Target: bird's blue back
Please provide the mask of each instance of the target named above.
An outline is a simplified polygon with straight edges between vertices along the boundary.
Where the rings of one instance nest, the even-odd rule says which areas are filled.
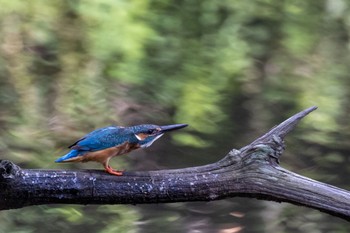
[[[127,128],[123,127],[115,126],[111,126],[102,128],[93,131],[77,141],[69,148],[84,152],[85,151],[96,151],[101,150],[120,145],[126,142],[133,143],[137,143],[137,139],[134,135],[132,131]]]

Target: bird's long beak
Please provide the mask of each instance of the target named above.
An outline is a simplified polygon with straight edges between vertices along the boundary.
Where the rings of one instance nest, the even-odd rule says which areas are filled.
[[[183,128],[189,125],[187,124],[176,124],[172,125],[160,126],[161,130],[161,132],[165,132],[179,129]]]

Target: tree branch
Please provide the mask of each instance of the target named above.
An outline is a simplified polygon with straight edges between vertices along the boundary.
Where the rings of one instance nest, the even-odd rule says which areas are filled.
[[[296,125],[302,118],[317,108],[312,107],[293,116],[272,129],[267,133],[248,145],[238,150],[233,149],[221,160],[215,163],[203,166],[172,170],[136,172],[124,172],[124,176],[119,177],[110,175],[100,170],[45,170],[21,169],[10,161],[0,160],[0,210],[10,209],[33,205],[61,203],[72,204],[124,204],[159,203],[193,201],[209,201],[239,196],[244,197],[250,197],[281,202],[288,202],[299,205],[307,206],[350,221],[350,192],[298,175],[279,166],[278,161],[284,150],[284,138]]]

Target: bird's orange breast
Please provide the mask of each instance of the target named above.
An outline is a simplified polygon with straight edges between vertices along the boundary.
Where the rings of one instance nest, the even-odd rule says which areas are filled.
[[[83,162],[94,161],[98,162],[103,163],[109,159],[109,158],[120,155],[125,154],[135,149],[139,148],[139,146],[135,144],[125,143],[115,147],[111,147],[106,149],[101,150],[92,152],[88,152],[81,156],[76,157],[70,161],[79,162]]]

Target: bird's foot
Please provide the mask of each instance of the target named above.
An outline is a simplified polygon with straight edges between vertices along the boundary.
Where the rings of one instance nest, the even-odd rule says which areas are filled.
[[[106,171],[111,174],[114,175],[118,176],[122,176],[123,175],[123,171],[114,170],[114,169],[109,166],[105,167]]]

